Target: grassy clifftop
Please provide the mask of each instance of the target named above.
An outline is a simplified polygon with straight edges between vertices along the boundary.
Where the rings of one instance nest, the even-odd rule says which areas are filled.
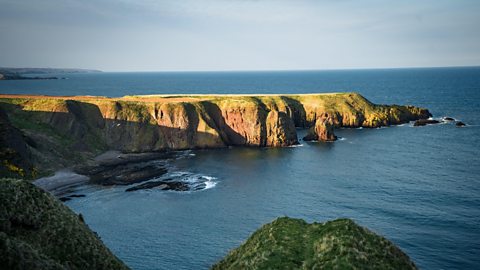
[[[82,218],[78,216],[51,195],[25,181],[8,179],[0,179],[0,268],[5,269],[129,269],[110,252],[84,222]]]
[[[393,270],[402,269],[417,269],[406,254],[385,238],[379,236],[347,219],[339,219],[323,223],[315,223],[309,224],[302,220],[283,217],[263,226],[258,230],[243,244],[229,253],[225,258],[212,267],[212,269],[383,269],[389,269]]]

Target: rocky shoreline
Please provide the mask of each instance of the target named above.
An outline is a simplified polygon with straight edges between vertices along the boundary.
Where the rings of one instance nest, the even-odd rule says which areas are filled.
[[[167,191],[195,191],[205,189],[209,179],[198,176],[199,180],[195,182],[187,181],[183,178],[190,176],[169,171],[169,162],[182,157],[181,152],[175,151],[136,153],[122,153],[118,151],[108,151],[94,158],[94,159],[87,164],[80,165],[58,171],[52,176],[37,179],[32,183],[39,187],[53,194],[62,201],[66,201],[86,196],[75,192],[77,187],[83,185],[118,186],[126,186],[125,192],[153,189]],[[167,178],[167,173],[170,173]]]

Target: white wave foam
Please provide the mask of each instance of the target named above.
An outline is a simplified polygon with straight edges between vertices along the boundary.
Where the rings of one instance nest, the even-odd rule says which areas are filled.
[[[172,172],[167,175],[169,177],[181,177],[191,174],[191,173],[183,171],[174,171],[176,172]]]
[[[445,119],[449,116],[444,116],[440,118],[444,121],[452,122],[460,120],[452,117],[448,117],[453,119],[454,120],[449,120]]]
[[[293,148],[305,146],[302,144],[295,144],[297,145],[292,145],[286,147]]]
[[[187,184],[189,187],[189,191],[196,191],[214,188],[218,182],[213,180],[215,180],[218,178],[211,176],[205,175],[184,171],[176,171],[176,172],[169,173],[167,177],[168,177],[176,179],[176,181],[180,181]]]
[[[344,137],[338,137],[337,139],[340,141],[344,141],[347,139]]]
[[[205,186],[204,190],[214,188],[217,184],[217,182],[209,180],[205,182]]]
[[[200,178],[203,178],[208,180],[209,181],[217,179],[216,177],[202,175]]]

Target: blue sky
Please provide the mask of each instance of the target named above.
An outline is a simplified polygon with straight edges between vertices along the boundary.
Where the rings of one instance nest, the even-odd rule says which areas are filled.
[[[406,0],[402,1],[378,0],[321,0],[313,1],[223,0],[189,0],[181,1],[125,0],[0,0],[0,66],[21,67],[65,67],[94,68],[111,71],[257,70],[327,69],[480,65],[480,0]]]

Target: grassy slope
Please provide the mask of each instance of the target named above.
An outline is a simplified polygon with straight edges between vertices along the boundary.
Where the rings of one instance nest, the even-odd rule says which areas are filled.
[[[366,229],[359,226],[349,219],[338,219],[330,222],[309,224],[302,220],[284,217],[263,226],[258,230],[243,244],[229,253],[225,258],[211,268],[216,269],[416,269],[415,265],[411,262],[408,256],[386,239],[373,233]]]
[[[0,179],[0,266],[10,269],[127,269],[127,267],[110,252],[96,235],[88,227],[83,220],[51,195],[25,181],[8,179]]]

